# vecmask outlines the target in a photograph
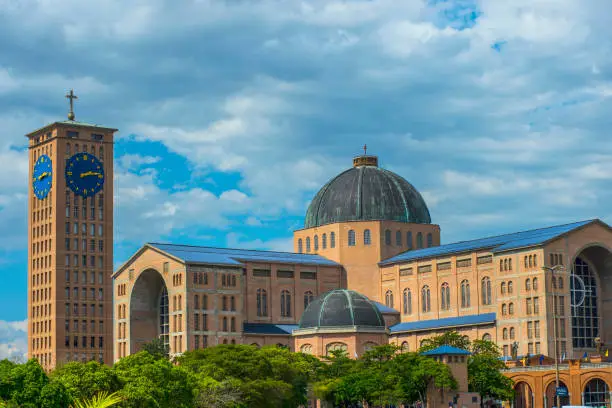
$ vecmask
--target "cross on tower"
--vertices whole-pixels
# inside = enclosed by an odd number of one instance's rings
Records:
[[[69,99],[70,103],[70,110],[68,115],[68,119],[70,120],[74,120],[75,118],[75,116],[73,106],[73,101],[74,99],[78,99],[78,98],[74,93],[72,88],[70,91],[65,97]]]
[[[367,153],[367,146],[365,143],[363,147],[364,153],[365,156]]]

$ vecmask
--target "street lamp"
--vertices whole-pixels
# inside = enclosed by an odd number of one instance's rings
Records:
[[[558,349],[558,334],[557,332],[558,328],[557,303],[556,293],[557,285],[553,285],[556,286],[552,288],[553,310],[553,330],[554,342],[555,364],[555,371],[556,379],[555,377],[556,387],[555,391],[556,407],[561,408],[560,399],[558,392],[560,384],[559,374]],[[564,265],[556,265],[552,267],[543,266],[542,269],[546,271],[550,271],[552,276],[551,282],[552,281],[556,272],[565,270]]]

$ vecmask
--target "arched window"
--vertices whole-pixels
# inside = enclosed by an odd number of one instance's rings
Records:
[[[505,259],[504,262],[504,271],[505,271],[509,270],[508,259]]]
[[[427,246],[428,248],[433,246],[433,237],[432,233],[428,233],[427,236]]]
[[[504,271],[504,265],[503,260],[500,259],[499,264],[499,269],[500,271]]]
[[[507,285],[508,287],[508,293],[511,294],[513,293],[513,282],[511,281],[509,281]]]
[[[307,307],[312,301],[314,297],[313,292],[309,291],[306,291],[304,294],[304,309],[308,308]]]
[[[525,290],[529,291],[530,289],[531,291],[531,281],[528,277],[528,279],[526,279],[525,284]]]
[[[503,330],[503,340],[507,340],[508,338],[508,330],[509,329],[505,328]]]
[[[406,235],[406,243],[408,250],[413,249],[413,241],[412,232],[410,231],[408,231]]]
[[[327,234],[325,233],[323,234],[322,235],[322,249],[326,249],[327,247]]]
[[[510,333],[510,339],[514,339],[515,337],[515,330],[514,328],[510,328],[509,335]]]
[[[222,324],[222,330],[225,332],[229,331],[228,330],[227,317],[223,317]]]
[[[237,276],[233,275],[231,277],[231,286],[234,287],[236,286],[236,277]]]
[[[236,310],[235,303],[235,297],[233,296],[231,296],[230,301],[230,311],[234,311]]]
[[[326,346],[326,351],[328,355],[331,351],[341,351],[346,352],[347,350],[347,346],[345,343],[337,342],[333,342],[335,343],[331,343]]]
[[[355,230],[349,230],[348,233],[348,246],[355,246],[356,244]]]
[[[300,237],[300,239],[298,239],[298,251],[299,253],[303,253],[303,241]]]
[[[571,278],[570,283],[570,292],[572,321],[573,343],[573,348],[595,348],[594,339],[599,336],[600,320],[600,316],[598,306],[598,299],[599,289],[596,282],[595,275],[596,271],[586,262],[582,258],[577,257],[574,262],[574,273]]]
[[[481,281],[481,290],[482,304],[485,305],[490,305],[492,301],[491,296],[491,282],[489,277],[484,277]]]
[[[470,307],[470,286],[468,280],[463,280],[461,283],[461,306],[462,308],[466,308]]]
[[[300,347],[300,352],[301,352],[305,354],[312,354],[312,345],[308,344],[305,344]]]
[[[207,308],[207,295],[203,294],[202,297],[202,301],[201,303],[202,309],[206,310]]]
[[[504,303],[501,308],[502,310],[502,316],[505,316],[507,313],[507,305]]]
[[[428,312],[431,310],[430,295],[430,291],[429,286],[425,285],[422,289],[421,293],[422,299],[421,298],[422,306],[422,311],[424,312]]]
[[[230,330],[231,332],[235,332],[236,330],[235,317],[231,317],[230,324]],[[231,341],[234,342],[234,340]],[[232,344],[234,344],[233,342]]]
[[[227,310],[227,296],[223,295],[225,296],[222,296],[222,310],[225,311]]]
[[[562,276],[561,278],[560,276],[558,279],[558,287],[559,289],[563,289],[564,285]]]
[[[409,289],[404,289],[403,294],[403,313],[407,315],[408,315],[412,314],[411,295],[411,290]]]
[[[528,256],[525,256],[524,259],[524,267],[527,268],[528,268]]]
[[[514,313],[514,305],[511,301],[511,303],[509,303],[508,307],[508,311],[510,315],[513,315]]]
[[[315,235],[314,238],[314,250],[315,252],[318,251],[319,247],[319,244],[318,235]]]
[[[268,315],[267,308],[267,294],[266,290],[262,289],[257,289],[257,298],[256,296],[257,302],[257,316],[262,317],[266,316]]]
[[[310,237],[307,237],[306,240],[306,251],[307,253],[311,252],[311,242]]]
[[[502,295],[506,293],[506,283],[504,282],[502,282],[500,286],[500,290]]]
[[[483,333],[482,340],[485,341],[491,341],[491,335],[487,333],[485,333],[484,335]]]
[[[385,229],[385,244],[387,245],[391,245],[391,232],[388,228],[386,231]]]
[[[401,351],[402,353],[409,352],[409,343],[407,341],[403,341],[401,345]]]
[[[387,307],[393,308],[393,294],[391,290],[387,290],[385,296],[385,302]]]
[[[552,288],[555,289],[557,288],[557,281],[555,277],[553,277],[555,276],[551,277],[551,280]]]
[[[402,232],[398,230],[397,232],[396,230],[396,246],[402,247]]]
[[[584,405],[589,406],[595,407],[600,406],[606,406],[609,402],[609,390],[608,386],[604,380],[598,378],[594,378],[587,383],[584,389],[583,397]]]
[[[368,229],[366,229],[365,228],[363,237],[364,241],[364,245],[371,245],[371,231]]]
[[[536,267],[537,267],[537,256],[535,253],[533,256],[533,266]]]
[[[532,287],[534,291],[538,289],[538,282],[537,278],[533,278],[532,285]]]
[[[423,248],[423,236],[421,232],[418,232],[417,235],[417,244],[416,242],[417,249],[419,249]]]
[[[194,309],[198,310],[199,308],[200,310],[199,301],[199,295],[195,295],[194,298]]]
[[[330,248],[335,248],[335,232],[330,232]]]
[[[444,282],[441,286],[441,309],[444,310],[449,310],[450,308],[450,289],[448,283]]]
[[[291,315],[291,296],[289,291],[287,290],[282,290],[280,299],[281,305],[281,317],[290,317]]]
[[[169,308],[168,293],[165,284],[162,289],[160,294],[158,312],[159,310],[159,337],[163,345],[168,349],[170,345],[169,334]]]

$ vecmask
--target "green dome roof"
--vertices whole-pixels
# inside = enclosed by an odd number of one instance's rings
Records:
[[[302,315],[299,325],[299,329],[308,328],[352,326],[385,327],[384,319],[377,306],[365,296],[357,292],[343,289],[338,289],[326,293],[317,298],[310,303]]]
[[[410,223],[431,224],[430,213],[422,196],[411,184],[402,177],[390,171],[380,168],[375,165],[361,165],[359,161],[354,167],[339,174],[322,187],[310,204],[306,214],[304,228],[310,228],[332,223],[350,221],[384,220]]]

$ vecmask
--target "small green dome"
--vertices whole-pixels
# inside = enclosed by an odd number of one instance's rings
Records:
[[[425,224],[431,224],[430,213],[422,196],[411,184],[402,177],[392,172],[373,165],[376,161],[368,163],[356,157],[354,167],[343,172],[326,183],[314,197],[306,213],[304,228],[310,228],[337,222],[381,220]]]
[[[331,327],[350,326],[385,327],[384,319],[377,306],[365,296],[357,292],[344,289],[338,289],[326,293],[311,302],[302,315],[299,325],[299,329],[310,328]]]

